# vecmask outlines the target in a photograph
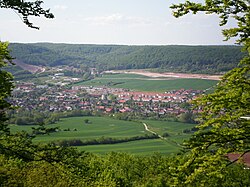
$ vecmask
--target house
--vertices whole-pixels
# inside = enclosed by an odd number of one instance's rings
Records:
[[[128,111],[125,110],[127,109],[119,109],[119,112],[123,113]]]
[[[232,162],[243,163],[248,167],[250,168],[250,152],[247,152],[249,153],[245,153],[242,157],[242,154],[238,153],[231,153],[227,154],[228,159]]]
[[[112,112],[113,110],[113,108],[107,108],[104,110],[108,113]]]
[[[47,101],[49,99],[46,97],[40,97],[39,100],[42,101]]]
[[[122,99],[117,102],[121,103],[125,103],[127,101]]]
[[[97,109],[101,110],[105,110],[105,106],[96,106]]]

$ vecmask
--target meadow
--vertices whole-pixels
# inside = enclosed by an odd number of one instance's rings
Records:
[[[148,128],[153,131],[162,136],[165,132],[166,133],[170,136],[166,139],[172,142],[176,142],[177,144],[181,144],[183,141],[188,139],[191,135],[191,133],[183,133],[183,130],[192,128],[196,125],[194,124],[178,122],[165,121],[149,120],[143,120],[142,122],[147,124]]]
[[[130,153],[136,155],[142,155],[144,156],[149,155],[153,155],[154,153],[165,154],[170,154],[178,152],[181,148],[177,146],[161,139],[154,139],[152,140],[142,140],[130,142],[116,144],[104,145],[97,145],[81,146],[77,147],[79,150],[84,151],[100,154],[106,154],[110,152],[123,152]]]
[[[101,77],[98,77],[94,79],[76,84],[76,85],[97,86],[107,86],[115,88],[122,88],[139,91],[146,91],[163,92],[171,90],[185,89],[204,90],[208,89],[216,85],[218,81],[201,79],[176,79],[170,78],[168,79],[147,77],[142,75],[124,74],[105,74]]]
[[[40,135],[34,140],[39,142],[44,141],[64,140],[73,139],[88,140],[102,137],[123,138],[137,136],[142,136],[146,134],[151,134],[146,132],[142,124],[138,122],[134,122],[114,119],[107,117],[94,117],[89,116],[85,117],[79,117],[65,118],[61,118],[59,122],[55,124],[50,125],[47,127],[59,127],[61,131],[53,133],[46,135]],[[19,131],[24,130],[31,133],[32,129],[31,128],[36,126],[20,126],[14,125],[10,127],[14,131]],[[84,123],[87,118],[89,121],[88,123]]]
[[[148,120],[138,122],[119,120],[108,117],[94,117],[86,116],[84,117],[80,117],[62,118],[58,123],[47,126],[50,127],[57,127],[61,128],[59,132],[51,133],[48,135],[38,135],[34,140],[34,142],[47,142],[59,140],[72,140],[79,139],[83,141],[97,139],[103,137],[120,138],[125,138],[137,136],[143,136],[147,134],[152,134],[144,129],[143,123],[147,124],[150,130],[152,130],[158,134],[161,135],[166,132],[171,135],[165,139],[159,139],[141,140],[123,143],[114,144],[108,145],[97,145],[79,146],[77,147],[79,150],[102,154],[113,151],[127,152],[139,155],[149,155],[157,152],[163,154],[176,153],[180,148],[179,144],[185,139],[187,139],[190,135],[182,132],[183,130],[189,128],[191,128],[195,125],[186,123]],[[36,126],[21,126],[11,125],[11,131],[19,131],[24,130],[31,133],[32,129],[31,128]],[[89,123],[85,123],[85,119],[89,119]]]

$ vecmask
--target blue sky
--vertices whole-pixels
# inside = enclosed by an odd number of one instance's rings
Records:
[[[43,7],[51,9],[55,16],[55,19],[50,20],[43,18],[33,18],[31,19],[35,25],[40,27],[40,30],[31,29],[24,25],[15,12],[11,10],[0,9],[0,38],[2,41],[19,42],[23,42],[27,43],[34,42],[78,43],[85,44],[115,44],[138,45],[172,45],[170,44],[204,45],[233,44],[233,41],[227,42],[223,42],[223,37],[221,33],[221,27],[219,27],[219,20],[217,16],[201,14],[195,15],[190,15],[180,18],[174,18],[171,14],[172,10],[168,7],[174,3],[182,2],[185,0],[92,0],[44,0]]]

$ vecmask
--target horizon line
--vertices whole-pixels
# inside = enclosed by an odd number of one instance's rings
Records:
[[[12,43],[21,44],[58,44],[75,45],[95,45],[118,46],[237,46],[241,47],[241,45],[239,44],[124,44],[106,43],[81,43],[63,42],[50,42],[46,41],[28,42],[15,42],[6,41],[8,42],[14,44]]]

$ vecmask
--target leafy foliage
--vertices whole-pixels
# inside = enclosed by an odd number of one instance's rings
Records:
[[[59,147],[52,144],[37,145],[32,142],[33,137],[24,132],[12,134],[5,123],[6,119],[6,110],[12,108],[6,100],[11,94],[13,87],[13,78],[11,74],[2,69],[2,68],[13,61],[9,54],[8,47],[8,43],[0,42],[0,162],[0,186],[33,186],[47,184],[47,182],[58,185],[58,177],[53,177],[58,174],[57,169],[61,168],[63,172],[58,172],[65,175],[74,175],[81,166],[77,164],[76,160],[80,158],[83,154],[74,150],[75,149]],[[8,0],[4,1],[0,1],[0,8],[9,8],[17,10],[23,17],[25,25],[26,23],[29,27],[36,28],[28,20],[28,16],[32,15],[36,16],[43,15],[46,17],[52,17],[49,11],[45,11],[40,7],[41,1],[30,2],[18,1],[11,1]],[[70,177],[60,177],[65,180],[67,185],[70,186],[71,181],[65,179]],[[47,172],[49,171],[49,178]],[[64,173],[64,167],[66,170]]]
[[[8,43],[6,43],[0,42],[0,134],[2,133],[1,131],[6,131],[7,126],[3,124],[6,119],[6,112],[5,114],[6,109],[10,108],[10,104],[6,101],[7,97],[9,97],[14,86],[12,81],[13,79],[12,75],[6,71],[1,68],[5,67],[8,63],[11,63],[12,58],[10,57],[8,49]]]
[[[225,25],[228,21],[230,16],[238,22],[238,27],[224,30],[222,31],[227,40],[232,37],[238,36],[238,43],[243,44],[243,49],[247,51],[247,55],[243,58],[238,66],[224,75],[223,79],[219,83],[214,93],[202,97],[196,100],[195,104],[197,108],[202,110],[199,120],[200,124],[196,127],[199,129],[184,145],[189,152],[184,162],[180,162],[179,166],[176,169],[177,174],[176,179],[176,185],[190,185],[199,181],[200,185],[207,185],[211,177],[222,181],[226,175],[227,167],[231,164],[226,157],[227,153],[238,152],[244,154],[250,151],[250,121],[244,118],[250,115],[250,47],[249,39],[250,31],[249,19],[250,17],[250,8],[249,1],[242,0],[240,1],[220,1],[206,0],[204,5],[187,1],[178,5],[173,5],[174,12],[174,16],[179,17],[191,12],[195,13],[203,11],[209,14],[215,13],[220,15],[221,21],[221,25]],[[225,182],[226,183],[222,185],[233,185]]]
[[[8,159],[2,156],[0,158],[0,181],[2,186],[73,186],[143,186],[153,186],[157,187],[168,186],[173,186],[174,182],[172,179],[174,173],[172,172],[175,165],[184,158],[179,156],[175,157],[168,157],[157,154],[146,157],[139,157],[124,153],[116,153],[112,152],[104,156],[100,156],[86,153],[83,156],[73,160],[64,157],[65,160],[70,160],[74,163],[78,163],[78,169],[70,167],[61,163],[56,163],[50,164],[43,161],[27,163],[16,159]],[[206,186],[221,186],[225,187],[236,186],[246,186],[249,184],[250,174],[249,170],[243,170],[243,167],[239,165],[233,165],[225,169],[224,173],[225,177],[221,179],[213,177],[204,176],[201,180],[210,178],[207,181]],[[191,186],[200,186],[200,181],[197,179]]]
[[[225,157],[227,153],[238,152],[244,153],[250,151],[250,121],[241,117],[250,115],[250,79],[249,81],[250,69],[249,65],[250,63],[249,58],[245,58],[242,62],[241,66],[234,69],[225,75],[214,93],[204,96],[196,101],[196,106],[203,110],[199,119],[201,123],[197,126],[199,129],[197,133],[185,143],[186,148],[191,150],[189,161],[183,165],[181,170],[188,170],[187,182],[192,182],[202,175],[214,175],[220,178],[222,170],[229,164],[226,160]]]

